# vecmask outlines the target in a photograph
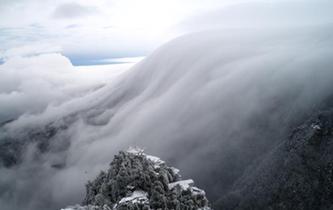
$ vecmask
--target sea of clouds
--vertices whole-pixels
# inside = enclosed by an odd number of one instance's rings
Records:
[[[9,139],[25,142],[26,146],[23,152],[22,162],[14,167],[0,169],[0,207],[5,210],[20,210],[55,209],[80,202],[84,195],[84,185],[88,179],[95,177],[101,169],[107,168],[109,163],[117,152],[130,146],[140,146],[150,153],[159,156],[170,164],[180,168],[185,176],[193,178],[199,186],[207,191],[209,199],[213,201],[228,191],[232,184],[253,161],[261,157],[287,136],[292,129],[327,103],[327,99],[333,95],[333,24],[320,22],[316,24],[280,28],[264,27],[211,30],[183,36],[164,45],[134,67],[122,66],[115,70],[96,72],[75,69],[66,57],[59,54],[49,53],[41,55],[20,56],[7,59],[0,67],[0,120],[3,124],[0,131],[0,142]],[[32,131],[42,132],[49,126],[55,127],[56,133],[52,138],[48,150],[41,152],[35,142],[29,143]]]

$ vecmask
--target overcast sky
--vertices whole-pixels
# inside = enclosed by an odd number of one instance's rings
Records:
[[[120,0],[60,0],[56,1],[50,0],[0,0],[0,43],[2,54],[9,49],[19,47],[21,52],[21,47],[25,46],[23,51],[26,53],[28,49],[34,48],[41,52],[52,50],[60,51],[71,59],[75,63],[81,63],[85,60],[95,60],[116,57],[123,57],[142,56],[147,54],[158,45],[171,38],[176,36],[180,33],[174,26],[183,20],[195,14],[204,12],[225,5],[225,1],[210,0],[207,4],[202,5],[199,0],[185,0],[181,1],[173,0]],[[8,51],[4,57],[8,56]]]
[[[246,21],[251,19],[251,25],[255,22],[261,22],[267,19],[267,14],[262,14],[254,2],[260,2],[260,8],[265,1],[264,7],[271,7],[271,10],[263,9],[270,13],[275,11],[276,3],[285,4],[285,12],[295,13],[295,18],[302,19],[305,12],[308,19],[303,21],[310,23],[313,19],[330,18],[331,8],[333,8],[331,1],[326,0],[294,0],[288,1],[280,0],[268,0],[264,1],[256,0],[157,0],[62,0],[0,0],[0,57],[3,61],[9,56],[20,54],[37,54],[51,51],[60,52],[69,58],[75,64],[90,64],[97,63],[103,59],[145,56],[158,46],[171,39],[185,33],[217,27],[225,26],[226,19],[230,27],[250,23]],[[234,12],[234,4],[247,5],[249,1],[254,7],[253,11],[246,5],[247,11],[243,11],[241,7],[237,6]],[[284,24],[292,22],[283,18],[283,14],[276,14],[276,17],[281,17]]]

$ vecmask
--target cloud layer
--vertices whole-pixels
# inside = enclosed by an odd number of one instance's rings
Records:
[[[131,145],[144,147],[150,153],[160,156],[181,169],[187,177],[193,177],[208,193],[212,200],[226,191],[230,185],[254,159],[258,158],[287,135],[290,129],[325,103],[325,99],[332,94],[333,75],[332,68],[332,25],[273,31],[257,30],[232,30],[193,34],[178,39],[166,45],[109,84],[98,88],[89,87],[87,91],[77,97],[66,93],[65,89],[71,89],[73,82],[63,77],[67,68],[71,68],[68,61],[59,55],[40,56],[5,62],[0,73],[14,71],[16,76],[19,69],[29,68],[29,75],[22,76],[25,80],[5,85],[1,88],[7,98],[13,97],[12,105],[0,110],[11,114],[10,109],[17,107],[15,113],[25,113],[16,120],[4,126],[2,133],[6,138],[27,141],[40,137],[51,127],[57,130],[47,150],[42,152],[36,143],[31,143],[24,151],[23,162],[14,168],[0,170],[1,176],[1,202],[9,206],[7,209],[53,209],[80,201],[83,194],[86,180],[95,176],[101,168],[105,168],[116,152]],[[38,74],[43,75],[43,66],[51,66],[50,62],[56,64],[57,76],[44,75],[39,81],[31,67],[41,68]],[[22,88],[21,93],[31,100],[17,99],[13,89]],[[81,89],[77,89],[68,93],[80,93]],[[44,81],[51,81],[52,87]]]
[[[9,153],[17,149],[22,156],[15,167],[0,167],[0,206],[5,210],[42,210],[55,209],[79,202],[84,194],[84,183],[106,167],[117,151],[132,146],[141,146],[150,153],[161,157],[182,170],[185,177],[192,177],[200,187],[206,190],[210,200],[214,200],[227,191],[247,166],[285,138],[291,129],[326,103],[326,99],[332,96],[333,84],[333,37],[333,25],[320,22],[316,24],[281,27],[268,26],[262,27],[215,30],[187,35],[168,43],[125,73],[119,75],[107,70],[91,72],[87,69],[83,71],[73,67],[67,58],[58,53],[36,54],[26,49],[14,51],[0,67],[0,150]]]
[[[5,63],[0,66],[0,123],[15,119],[24,114],[34,114],[39,113],[48,107],[55,106],[86,94],[93,89],[98,89],[110,82],[111,78],[120,73],[122,68],[117,67],[112,70],[94,71],[81,68],[74,68],[68,59],[60,54],[54,53],[46,53],[47,50],[54,51],[44,45],[41,51],[38,46],[34,48],[29,46],[18,49],[14,49],[5,53],[7,59]]]

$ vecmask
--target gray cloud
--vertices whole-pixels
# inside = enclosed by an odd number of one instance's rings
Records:
[[[83,16],[92,15],[97,13],[97,8],[93,7],[91,7],[83,6],[77,3],[73,2],[74,3],[69,3],[63,4],[57,7],[54,12],[53,15],[53,17],[58,18],[77,18]]]

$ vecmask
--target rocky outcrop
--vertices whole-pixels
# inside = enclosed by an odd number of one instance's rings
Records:
[[[289,138],[278,146],[263,159],[260,164],[258,163],[251,165],[244,175],[234,186],[232,191],[217,203],[216,209],[298,209],[306,210],[327,209],[333,209],[333,110],[329,110],[321,113],[310,119],[293,131]]]
[[[87,193],[82,206],[77,206],[66,208],[66,210],[146,210],[151,209],[195,210],[195,209],[210,210],[204,191],[194,186],[193,180],[182,180],[178,169],[169,166],[163,161],[156,157],[144,154],[142,150],[138,149],[129,149],[128,151],[119,153],[110,164],[110,169],[106,171],[102,171],[95,180],[89,182],[86,186]]]

